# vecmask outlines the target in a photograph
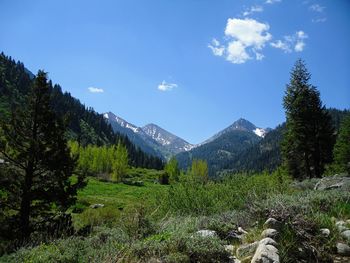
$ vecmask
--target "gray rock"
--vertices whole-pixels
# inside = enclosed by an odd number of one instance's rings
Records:
[[[343,221],[338,221],[337,223],[336,221],[336,226],[339,232],[342,232],[348,230],[347,226],[346,228],[346,223]]]
[[[322,179],[315,185],[314,190],[328,190],[340,188],[345,190],[346,189],[350,186],[350,178],[348,177],[344,177],[334,176],[332,177],[326,177]]]
[[[255,242],[250,244],[242,245],[236,250],[236,254],[238,258],[244,258],[248,256],[254,255],[255,252],[259,244],[259,242],[257,241]]]
[[[238,227],[238,230],[237,230],[239,234],[246,234],[249,233],[242,228],[243,227]]]
[[[337,243],[336,248],[337,248],[337,252],[339,255],[346,256],[350,256],[350,247],[347,245],[343,243]]]
[[[262,232],[261,237],[264,238],[268,237],[274,239],[278,236],[279,232],[277,230],[270,228],[268,229],[266,229]]]
[[[276,241],[271,238],[267,237],[268,238],[265,238],[259,241],[259,245],[263,244],[264,245],[271,245],[277,247],[278,245]]]
[[[258,247],[252,260],[251,263],[278,263],[280,262],[277,248],[271,245],[268,245],[260,244]]]
[[[103,208],[104,206],[104,204],[94,204],[90,205],[90,208],[96,209],[99,208]]]
[[[241,263],[241,261],[234,256],[230,256],[229,259],[229,263]]]
[[[224,245],[224,247],[225,251],[229,252],[231,254],[235,253],[234,252],[234,246],[232,245]]]
[[[321,230],[320,228],[320,232],[324,237],[328,237],[330,234],[330,230],[326,228],[322,228]]]
[[[271,228],[273,229],[280,230],[282,226],[282,223],[279,221],[273,218],[269,218],[264,224],[264,228],[267,229]]]
[[[343,231],[341,234],[341,236],[348,240],[349,242],[350,240],[350,230],[345,230],[347,231]]]
[[[216,237],[217,235],[216,231],[210,230],[200,230],[196,232],[196,234],[201,236],[204,237]]]

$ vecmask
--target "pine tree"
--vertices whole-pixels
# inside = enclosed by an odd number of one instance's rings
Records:
[[[302,60],[298,60],[292,70],[290,82],[287,86],[286,92],[283,101],[283,105],[285,109],[286,117],[286,130],[282,144],[282,151],[284,162],[290,175],[296,178],[301,179],[305,177],[320,177],[324,171],[325,164],[332,162],[332,146],[334,142],[333,133],[334,132],[331,119],[320,99],[320,92],[313,86],[309,82],[311,75],[306,68],[305,64]]]
[[[0,154],[6,162],[6,169],[12,176],[1,175],[3,190],[9,197],[6,204],[11,211],[16,211],[8,220],[15,223],[12,230],[12,234],[20,234],[23,239],[28,238],[32,232],[39,229],[44,223],[48,224],[59,212],[64,213],[76,200],[77,188],[84,186],[84,178],[79,175],[76,183],[72,184],[71,177],[76,165],[76,159],[71,156],[65,137],[66,126],[63,120],[57,117],[51,108],[50,91],[50,86],[45,72],[39,71],[35,79],[25,104],[13,109],[11,116],[8,121],[1,120],[1,125],[2,132],[0,148]],[[16,202],[11,202],[13,196]]]
[[[347,172],[350,176],[350,115],[343,120],[343,121],[341,125],[339,134],[336,143],[334,147],[334,164],[337,170],[341,172]]]

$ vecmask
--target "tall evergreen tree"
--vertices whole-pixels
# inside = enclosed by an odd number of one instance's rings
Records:
[[[325,164],[332,162],[332,145],[334,144],[333,129],[331,119],[320,99],[320,93],[314,86],[309,83],[311,76],[302,60],[298,60],[295,65],[291,73],[290,83],[288,84],[283,101],[283,105],[285,109],[286,117],[286,129],[282,145],[282,151],[284,162],[290,175],[296,178],[301,179],[305,177],[320,177],[324,171]]]
[[[343,121],[341,125],[339,134],[336,143],[334,147],[334,164],[337,170],[341,172],[347,172],[350,176],[350,116],[349,114]]]
[[[77,182],[73,184],[71,178],[76,165],[76,160],[71,155],[65,138],[66,124],[52,110],[51,105],[49,85],[45,71],[39,71],[27,97],[25,105],[14,108],[8,121],[0,120],[2,133],[0,147],[0,154],[7,164],[3,164],[8,173],[1,173],[2,190],[8,198],[2,200],[4,205],[11,211],[9,220],[15,221],[15,227],[11,231],[15,234],[20,234],[23,239],[28,238],[33,231],[37,230],[52,220],[60,213],[64,213],[76,200],[77,188],[84,186],[84,177],[78,176]],[[17,202],[11,202],[14,198]]]

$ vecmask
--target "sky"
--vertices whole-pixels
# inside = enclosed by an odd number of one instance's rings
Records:
[[[35,73],[40,69],[47,71],[52,82],[60,84],[63,90],[69,92],[83,103],[101,113],[110,111],[138,126],[154,123],[192,143],[199,143],[243,117],[259,127],[275,127],[285,120],[282,100],[292,67],[298,58],[304,59],[312,76],[310,82],[319,89],[323,103],[328,107],[350,108],[350,0],[254,0],[172,0],[123,0],[74,0],[38,0],[34,1],[0,0],[0,50],[15,59],[23,62],[28,69]]]

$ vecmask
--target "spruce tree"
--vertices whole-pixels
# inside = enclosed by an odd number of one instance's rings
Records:
[[[334,147],[334,165],[337,171],[342,172],[347,172],[350,176],[350,115],[346,117],[345,117],[341,125],[339,135],[338,135],[336,143]]]
[[[2,189],[8,198],[3,203],[12,213],[8,214],[8,221],[13,222],[11,233],[24,239],[28,238],[33,231],[43,229],[43,225],[47,225],[58,218],[58,214],[63,215],[76,199],[77,188],[84,186],[84,177],[78,176],[73,185],[71,178],[76,165],[76,159],[71,156],[65,136],[66,128],[65,122],[54,113],[51,108],[50,91],[51,87],[45,72],[39,71],[33,83],[25,104],[14,108],[9,119],[0,121],[2,133],[0,147],[0,155],[4,160],[7,173],[1,175]]]
[[[332,162],[332,146],[334,142],[333,134],[334,132],[331,119],[320,99],[320,93],[314,86],[309,83],[311,76],[302,60],[298,60],[295,65],[291,73],[290,83],[288,85],[283,100],[283,104],[286,115],[286,129],[282,145],[282,151],[284,162],[289,173],[293,177],[299,179],[316,177],[320,177],[324,171],[325,164]]]

